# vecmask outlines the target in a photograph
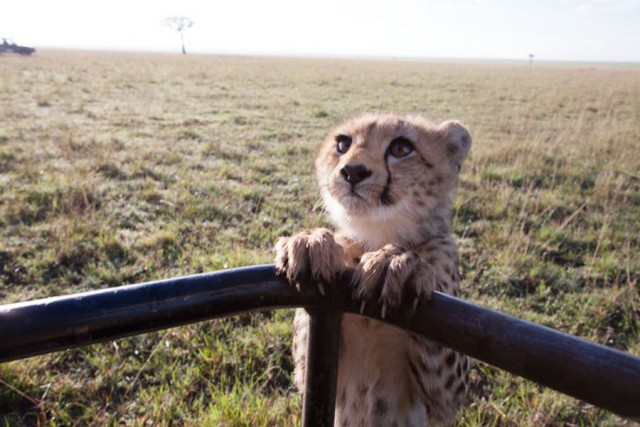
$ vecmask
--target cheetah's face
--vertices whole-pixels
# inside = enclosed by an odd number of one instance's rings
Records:
[[[318,181],[325,206],[334,219],[338,215],[353,217],[384,218],[397,217],[398,209],[419,218],[443,203],[449,204],[460,167],[467,155],[471,144],[471,138],[467,130],[459,123],[450,121],[435,125],[416,117],[378,116],[366,115],[345,123],[333,130],[325,140],[315,164]]]

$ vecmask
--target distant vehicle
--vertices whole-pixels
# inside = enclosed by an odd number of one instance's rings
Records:
[[[22,46],[18,45],[9,38],[2,38],[0,45],[0,53],[16,53],[22,55],[31,55],[36,50],[31,47]]]

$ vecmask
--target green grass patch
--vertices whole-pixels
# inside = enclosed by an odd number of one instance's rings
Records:
[[[64,52],[45,51],[32,58],[2,58],[0,144],[0,302],[5,303],[271,261],[273,242],[280,236],[328,223],[314,207],[319,199],[312,168],[315,154],[328,128],[345,118],[369,110],[422,114],[437,120],[454,118],[464,121],[474,136],[474,148],[462,171],[453,225],[460,247],[465,299],[635,354],[640,354],[638,281],[640,276],[640,161],[636,151],[640,133],[640,76],[637,69],[580,69],[390,61],[318,60]],[[301,399],[291,386],[291,311],[275,311],[198,324],[0,365],[0,425],[286,425],[300,424]],[[475,393],[458,420],[458,426],[575,425],[624,425],[624,419],[478,362],[472,376]]]

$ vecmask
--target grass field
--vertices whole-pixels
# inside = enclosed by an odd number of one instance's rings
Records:
[[[438,120],[453,118],[464,121],[474,136],[474,146],[461,176],[453,226],[461,248],[464,299],[632,353],[640,355],[640,68],[583,68],[387,61],[286,59],[42,51],[30,58],[0,56],[0,304],[225,268],[271,262],[273,241],[279,236],[327,223],[314,206],[318,199],[311,167],[318,145],[331,125],[362,111],[416,112]],[[300,423],[301,400],[291,387],[291,311],[277,311],[208,322],[0,365],[0,425],[248,425],[295,425]],[[616,426],[628,423],[611,414],[478,362],[473,373],[474,394],[459,418],[458,426]]]

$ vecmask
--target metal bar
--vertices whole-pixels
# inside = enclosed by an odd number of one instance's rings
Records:
[[[347,286],[326,287],[327,297],[323,297],[311,286],[300,293],[276,276],[272,264],[179,278],[23,303],[0,306],[0,362],[72,347],[252,310],[301,306],[324,308],[330,306],[339,311],[359,313],[360,305],[351,300]],[[640,358],[435,292],[433,298],[420,304],[414,316],[390,312],[383,321],[425,336],[473,357],[629,418],[640,419],[640,393],[636,390],[640,380]],[[380,320],[380,307],[369,306],[363,315]]]
[[[631,419],[640,421],[640,358],[635,356],[539,325],[479,306],[436,292],[431,300],[420,304],[414,317],[409,317],[401,313],[391,313],[384,321],[432,339],[461,352],[507,371]],[[373,306],[365,315],[378,318]],[[354,312],[355,307],[351,306],[349,310]]]
[[[272,265],[263,265],[124,286],[95,291],[0,306],[0,362],[12,360],[88,344],[100,342],[204,320],[223,317],[253,310],[318,304],[320,294],[311,289],[299,292],[276,276]]]
[[[330,308],[326,309],[311,308],[307,309],[310,317],[305,368],[305,387],[303,413],[303,427],[329,427],[334,425],[334,420],[340,336],[340,328],[342,313]]]

